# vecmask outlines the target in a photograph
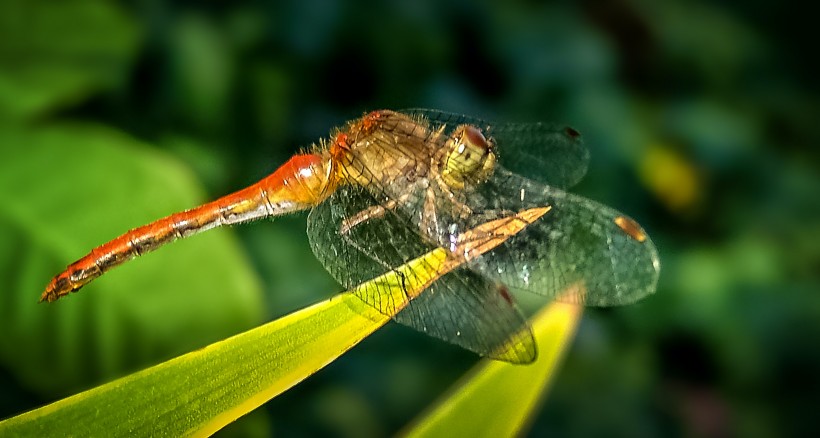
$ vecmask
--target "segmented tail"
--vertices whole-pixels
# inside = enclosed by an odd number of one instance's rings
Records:
[[[92,250],[89,254],[68,266],[65,270],[53,278],[41,296],[40,301],[54,301],[82,287],[109,270],[130,260],[174,241],[215,227],[240,223],[262,218],[281,215],[315,206],[331,193],[333,186],[329,161],[325,156],[314,154],[304,154],[295,156],[270,175],[253,185],[198,207],[171,215],[146,225],[134,229]]]

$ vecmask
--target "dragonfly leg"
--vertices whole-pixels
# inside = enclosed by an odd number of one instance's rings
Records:
[[[345,235],[354,227],[371,219],[382,217],[388,210],[392,210],[398,204],[392,200],[383,205],[377,205],[369,207],[359,212],[352,216],[343,219],[340,228],[340,234]]]
[[[340,235],[346,235],[354,227],[370,220],[384,216],[387,212],[395,209],[400,203],[405,203],[410,194],[406,194],[397,199],[391,199],[383,204],[371,206],[347,218],[343,219],[340,228]]]
[[[458,198],[453,191],[442,179],[437,177],[435,180],[440,190],[444,192],[444,196],[448,198],[454,212],[462,219],[466,219],[473,214],[473,210],[466,204],[458,200]]]

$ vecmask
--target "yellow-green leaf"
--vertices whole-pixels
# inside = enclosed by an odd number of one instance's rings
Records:
[[[148,369],[0,423],[0,435],[34,436],[59,431],[84,436],[208,435],[304,379],[333,360],[389,320],[389,316],[381,314],[348,292],[231,338]],[[382,285],[400,286],[396,272],[376,279]],[[424,262],[432,265],[442,260],[439,252],[429,254]]]
[[[558,363],[564,351],[571,341],[583,309],[577,305],[555,302],[533,317],[532,324],[539,355],[535,362],[525,366],[489,360],[484,360],[466,377],[452,388],[447,396],[435,404],[434,408],[413,423],[406,435],[412,437],[441,436],[486,436],[490,437],[519,436],[537,410],[544,395],[556,373]]]

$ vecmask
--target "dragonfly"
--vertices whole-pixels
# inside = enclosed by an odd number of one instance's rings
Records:
[[[537,356],[532,331],[512,292],[525,291],[551,299],[593,306],[610,306],[634,303],[655,291],[660,269],[657,249],[639,223],[614,209],[567,191],[582,179],[588,168],[589,153],[579,132],[568,126],[545,123],[490,123],[478,118],[423,108],[399,111],[381,110],[370,112],[337,128],[305,152],[293,156],[270,175],[245,188],[211,202],[134,229],[94,249],[53,278],[41,295],[41,301],[53,301],[77,290],[118,265],[174,241],[219,226],[243,223],[309,209],[307,232],[312,251],[329,273],[346,288],[352,288],[438,248],[459,251],[458,238],[467,231],[535,208],[545,213],[486,253],[461,255],[464,263],[434,281],[401,309],[376,286],[356,289],[359,299],[400,323],[484,356],[516,363],[531,363]],[[512,341],[521,346],[511,355],[497,353]]]

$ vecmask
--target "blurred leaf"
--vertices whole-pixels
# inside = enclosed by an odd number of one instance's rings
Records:
[[[180,100],[181,113],[206,130],[225,121],[225,115],[228,108],[234,67],[230,50],[220,29],[204,16],[192,13],[184,15],[173,29],[171,49],[173,91],[177,93]]]
[[[751,26],[726,11],[722,5],[709,2],[700,2],[676,1],[658,2],[639,0],[644,15],[652,18],[645,20],[663,48],[665,56],[674,58],[685,70],[688,75],[697,75],[708,82],[735,86],[745,72],[744,68],[748,68],[756,61],[765,59],[768,48]],[[692,23],[698,23],[698,30],[692,29]]]
[[[218,193],[228,186],[229,170],[232,164],[232,158],[217,147],[203,140],[175,133],[165,135],[157,141],[157,147],[173,154],[187,164],[199,178],[209,193]]]
[[[17,118],[33,117],[65,104],[82,99],[100,89],[115,85],[125,77],[130,59],[135,51],[138,35],[137,26],[113,3],[102,0],[78,0],[54,2],[44,2],[21,0],[5,0],[0,5],[0,115],[10,115]]]
[[[294,104],[293,86],[292,79],[281,65],[270,63],[260,63],[253,66],[249,75],[249,83],[253,90],[252,98],[256,125],[260,131],[260,135],[267,141],[274,144],[284,142],[288,126],[290,113]]]
[[[677,212],[690,211],[698,201],[702,192],[702,179],[690,160],[665,145],[656,144],[648,147],[646,154],[640,159],[639,168],[640,176],[646,186],[650,188],[670,210]]]
[[[0,361],[30,388],[45,393],[68,391],[125,373],[220,339],[261,322],[263,310],[259,281],[246,262],[233,237],[224,229],[188,239],[114,270],[71,297],[49,305],[37,305],[37,298],[48,280],[70,262],[86,254],[92,248],[134,227],[201,202],[204,197],[188,170],[167,156],[115,131],[97,126],[65,124],[34,129],[0,128],[0,214],[0,271],[6,287],[0,298]]]
[[[666,124],[669,133],[675,138],[683,140],[696,156],[698,160],[704,162],[714,169],[730,167],[736,165],[738,159],[749,155],[751,151],[762,146],[759,140],[761,127],[765,125],[760,118],[747,108],[734,106],[721,101],[701,97],[678,101],[673,105],[669,105]]]
[[[431,411],[418,419],[406,435],[412,437],[437,436],[517,436],[526,432],[526,427],[537,412],[543,397],[557,372],[557,364],[571,340],[582,313],[582,306],[555,302],[541,311],[532,318],[532,325],[537,344],[539,356],[534,363],[524,366],[484,359],[470,375],[454,386],[449,395],[440,400]]]

